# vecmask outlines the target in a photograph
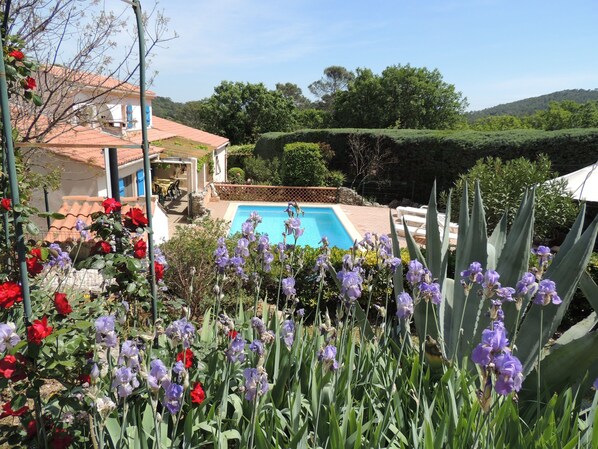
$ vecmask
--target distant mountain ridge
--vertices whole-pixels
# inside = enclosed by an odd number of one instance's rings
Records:
[[[598,100],[598,89],[587,90],[585,89],[571,89],[554,92],[536,97],[532,97],[476,111],[469,112],[466,114],[470,122],[487,116],[508,115],[512,115],[520,117],[534,114],[538,110],[548,109],[549,103],[554,101],[558,102],[566,100],[572,101],[578,103],[583,103],[593,100]]]

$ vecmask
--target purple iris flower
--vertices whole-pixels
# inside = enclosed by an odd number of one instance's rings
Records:
[[[295,279],[292,277],[287,277],[289,278],[282,279],[282,288],[283,294],[288,297],[295,296],[296,294],[295,283]]]
[[[285,221],[285,231],[286,235],[294,235],[295,240],[302,235],[304,231],[301,227],[301,220],[298,218],[290,218]]]
[[[16,327],[14,323],[0,323],[0,353],[11,349],[18,344],[22,340],[16,332]]]
[[[547,266],[548,262],[552,259],[553,255],[551,253],[550,248],[549,248],[545,246],[538,246],[537,250],[536,248],[531,250],[532,254],[536,255],[538,259],[538,263],[540,269]]]
[[[256,238],[254,232],[254,224],[249,220],[248,220],[241,224],[241,229],[243,237],[249,241],[247,242],[252,242],[256,240]]]
[[[117,342],[117,337],[115,331],[115,318],[113,315],[109,315],[98,318],[95,322],[96,334],[96,343],[106,346],[111,348],[116,346]]]
[[[62,269],[66,269],[70,266],[72,262],[68,253],[68,252],[62,250],[62,248],[57,243],[53,243],[49,245],[50,252],[50,256],[48,260],[47,265],[51,267],[57,266]]]
[[[173,366],[172,371],[178,376],[180,376],[185,370],[185,363],[182,361],[177,361]]]
[[[265,352],[265,348],[264,344],[261,340],[257,339],[256,339],[249,345],[249,349],[253,352],[257,354],[261,357],[264,353]]]
[[[597,390],[598,390],[598,379],[597,377],[593,384],[593,388]]]
[[[332,345],[327,345],[325,348],[320,350],[318,356],[318,360],[323,363],[326,368],[333,371],[337,370],[339,366],[336,359],[337,351],[336,347]]]
[[[482,273],[482,267],[480,262],[473,261],[470,265],[468,269],[463,271],[460,273],[461,277],[465,278],[471,283],[475,283],[480,284],[484,281],[484,277]]]
[[[472,351],[472,358],[473,362],[484,367],[488,366],[494,359],[496,355],[508,350],[508,340],[506,336],[506,331],[502,322],[495,321],[492,328],[485,329],[482,333],[482,342]]]
[[[561,299],[558,295],[556,291],[556,285],[552,280],[544,279],[540,281],[536,295],[534,299],[534,304],[544,305],[542,306],[548,305],[552,301],[553,304],[558,305],[562,303]]]
[[[75,224],[75,229],[79,232],[81,237],[83,240],[87,240],[90,238],[90,234],[84,221],[78,218]]]
[[[521,389],[523,378],[522,369],[522,365],[518,358],[507,352],[497,356],[494,361],[497,374],[497,378],[495,386],[496,392],[502,395],[507,395],[513,391],[517,392]]]
[[[226,246],[225,239],[222,237],[217,240],[217,247],[214,253],[215,262],[219,272],[223,272],[227,266],[229,262],[229,257],[228,250]]]
[[[515,293],[515,289],[511,287],[501,287],[496,290],[496,296],[500,298],[501,302],[509,301],[508,302],[514,301],[514,299],[512,295]]]
[[[264,395],[269,389],[267,373],[263,368],[247,368],[242,372],[245,379],[245,399],[251,401],[255,400],[259,396]]]
[[[185,348],[190,347],[190,342],[193,338],[196,330],[193,324],[189,322],[186,318],[182,318],[182,319],[174,321],[168,326],[166,330],[166,334],[170,339],[174,341],[181,342]]]
[[[293,345],[295,333],[295,323],[291,320],[285,320],[281,326],[281,337],[289,350]]]
[[[243,362],[245,359],[244,348],[245,350],[246,341],[240,334],[236,334],[238,335],[232,340],[228,349],[226,350],[227,360],[232,363],[239,362]]]
[[[235,250],[235,255],[240,257],[245,258],[249,257],[249,240],[245,238],[240,238],[237,242],[237,246]]]
[[[516,296],[524,296],[528,294],[533,294],[537,287],[536,277],[533,273],[527,272],[522,277],[516,284]]]
[[[155,359],[150,362],[150,371],[148,375],[147,380],[149,386],[152,391],[157,392],[160,387],[162,382],[168,378],[168,370],[164,364],[160,359]]]
[[[397,310],[396,314],[398,318],[402,319],[407,318],[413,315],[414,309],[414,305],[412,297],[408,293],[404,292],[397,296]]]
[[[341,287],[341,295],[345,295],[348,299],[350,305],[354,302],[361,296],[363,279],[359,272],[360,268],[356,268],[350,271],[343,270],[338,272],[337,277],[342,282]]]
[[[139,366],[139,354],[140,352],[136,342],[131,340],[126,340],[122,344],[118,360],[118,364],[122,366],[126,366],[134,370],[138,370]]]
[[[408,267],[408,271],[406,275],[406,279],[409,284],[413,287],[421,282],[424,275],[425,274],[423,265],[416,259],[409,262]]]
[[[426,301],[431,301],[432,303],[437,305],[441,303],[442,299],[442,296],[439,284],[437,283],[429,283],[423,282],[419,284],[420,296]]]
[[[266,326],[262,319],[258,317],[253,317],[251,320],[251,326],[256,330],[259,335],[262,335],[265,331],[266,333]]]
[[[164,405],[172,415],[178,413],[181,407],[183,396],[184,390],[183,386],[172,382],[166,381],[164,384],[164,396],[163,403]]]
[[[118,396],[124,398],[128,397],[139,384],[136,373],[131,369],[127,367],[121,367],[116,370],[112,384],[112,389],[116,388]]]
[[[494,290],[501,287],[499,280],[500,276],[495,270],[487,270],[484,275],[484,279],[483,286],[486,292],[490,297]]]

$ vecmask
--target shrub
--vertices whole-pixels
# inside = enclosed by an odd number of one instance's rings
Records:
[[[280,185],[281,183],[279,158],[276,157],[270,160],[259,157],[251,157],[249,158],[245,158],[245,172],[247,179],[250,179],[259,184],[276,185]]]
[[[239,167],[233,167],[228,170],[228,181],[234,184],[243,184],[245,181],[245,173],[243,169]]]
[[[282,167],[282,181],[284,185],[293,186],[324,186],[327,170],[320,151],[320,146],[317,144],[298,142],[299,143],[285,145],[283,154]]]
[[[470,195],[470,205],[473,200],[475,182],[479,181],[484,203],[486,216],[490,229],[494,228],[506,211],[508,211],[508,224],[511,225],[517,211],[517,207],[527,189],[536,187],[535,192],[536,199],[535,208],[535,238],[542,240],[553,240],[571,224],[577,212],[577,208],[566,188],[566,181],[547,182],[558,176],[551,168],[551,163],[546,155],[539,155],[536,161],[520,158],[504,162],[499,158],[490,157],[478,160],[475,166],[465,174],[460,176],[455,183],[453,190],[453,198],[460,198],[466,182]],[[452,218],[456,220],[459,214],[459,203],[455,201],[453,208]],[[446,191],[442,198],[447,196]]]
[[[342,171],[334,170],[329,172],[328,173],[326,177],[326,185],[330,187],[339,187],[343,186],[346,180],[346,176],[345,175]]]

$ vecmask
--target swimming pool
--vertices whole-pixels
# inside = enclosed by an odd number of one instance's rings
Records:
[[[298,245],[315,247],[319,246],[319,242],[324,235],[328,238],[330,245],[345,249],[351,247],[355,238],[361,238],[357,232],[344,215],[338,206],[306,206],[301,208],[305,215],[299,217],[305,232],[298,238]],[[256,231],[260,233],[267,233],[272,243],[282,242],[282,234],[285,228],[284,221],[288,219],[288,215],[285,211],[287,205],[233,204],[229,206],[226,216],[232,221],[229,236],[241,230],[241,226],[247,219],[252,212],[257,212],[262,218],[262,222],[257,227]],[[287,243],[293,243],[293,237],[287,238]]]

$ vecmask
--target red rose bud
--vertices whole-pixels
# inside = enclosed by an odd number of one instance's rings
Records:
[[[238,331],[234,330],[230,330],[228,333],[228,336],[231,340],[236,338],[238,334]]]
[[[27,338],[29,342],[40,345],[43,339],[44,339],[52,333],[53,328],[47,325],[47,318],[45,315],[42,320],[35,320],[31,325],[27,327]]]
[[[8,198],[2,198],[0,201],[0,207],[6,211],[10,211],[11,209],[11,200]]]
[[[24,54],[19,50],[13,50],[8,53],[8,56],[13,58],[18,61],[22,61],[24,58]]]
[[[112,251],[112,247],[109,242],[103,241],[101,241],[96,244],[96,251],[100,253],[107,254],[108,254]]]
[[[164,266],[160,263],[156,261],[154,261],[154,262],[156,281],[160,281],[163,279],[164,275]]]
[[[22,290],[20,285],[14,282],[8,281],[0,284],[0,309],[6,309],[11,308],[15,303],[19,303],[23,301],[22,294]]]
[[[18,417],[21,416],[26,413],[29,409],[27,406],[24,406],[15,411],[16,410],[13,410],[10,402],[6,402],[2,407],[3,412],[4,413],[0,414],[0,419],[5,418],[10,416],[14,417]]]
[[[24,80],[23,85],[24,89],[28,90],[32,90],[36,88],[36,83],[35,79],[31,77],[28,77]]]
[[[37,434],[37,424],[35,420],[36,419],[31,419],[26,425],[26,434],[28,439],[30,439],[34,438]]]
[[[124,215],[130,222],[134,227],[142,227],[148,225],[148,220],[145,216],[143,212],[140,208],[132,208]]]
[[[135,242],[134,247],[134,257],[138,259],[143,259],[146,255],[147,250],[147,246],[146,242],[142,239],[140,239]]]
[[[185,351],[181,351],[181,352],[177,354],[176,360],[177,362],[181,361],[181,363],[184,359],[184,365],[186,369],[188,369],[193,366],[194,357],[193,353],[188,347]]]
[[[120,211],[122,206],[120,202],[117,201],[113,198],[106,198],[108,199],[104,200],[102,204],[106,213],[109,214],[114,212],[118,212]]]
[[[206,397],[205,392],[200,382],[197,382],[194,387],[191,391],[190,394],[191,398],[191,402],[196,404],[200,404],[204,401]]]
[[[73,310],[67,299],[66,294],[58,292],[54,294],[54,305],[58,314],[65,315],[71,314]]]

